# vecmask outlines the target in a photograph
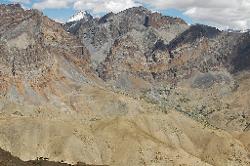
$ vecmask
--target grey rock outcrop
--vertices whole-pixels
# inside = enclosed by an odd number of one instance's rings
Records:
[[[153,13],[147,9],[143,7],[134,7],[121,12],[116,14],[112,13],[108,13],[104,17],[92,19],[86,22],[79,21],[75,26],[69,29],[69,27],[66,23],[66,29],[77,36],[85,43],[91,54],[91,58],[92,62],[94,68],[97,69],[100,64],[105,61],[112,47],[116,47],[117,43],[124,38],[129,37],[136,40],[136,37],[140,37],[140,39],[144,41],[138,41],[140,46],[146,50],[140,50],[144,53],[148,51],[147,47],[151,47],[158,39],[162,39],[167,43],[174,38],[180,33],[187,29],[188,25],[181,19],[164,16],[158,13]],[[145,41],[145,43],[142,42]]]
[[[28,78],[39,76],[48,73],[56,62],[54,57],[57,55],[63,56],[70,61],[77,63],[81,61],[83,62],[81,67],[87,69],[89,60],[89,54],[86,48],[73,36],[64,31],[63,26],[42,15],[43,14],[36,10],[24,10],[18,5],[0,5],[0,11],[1,15],[0,19],[1,23],[0,28],[0,57],[1,61],[0,66],[1,75],[14,76],[18,76]]]

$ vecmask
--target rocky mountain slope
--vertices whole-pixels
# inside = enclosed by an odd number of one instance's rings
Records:
[[[84,19],[76,23],[75,22],[73,27],[72,24],[66,24],[66,29],[70,32],[74,34],[85,43],[87,47],[91,53],[93,67],[97,68],[100,63],[104,61],[113,46],[117,44],[124,38],[129,37],[142,44],[141,52],[144,53],[148,51],[148,47],[153,47],[153,44],[158,40],[156,39],[161,38],[167,42],[176,37],[176,35],[184,31],[188,27],[186,23],[181,19],[164,16],[158,13],[153,13],[145,8],[141,7],[134,8],[128,9],[117,14],[109,13],[104,16],[100,18],[94,18],[87,21]]]
[[[111,13],[99,19],[94,19],[90,21],[84,22],[79,21],[79,26],[72,31],[68,29],[71,33],[77,35],[85,44],[87,39],[93,41],[97,38],[102,38],[95,34],[92,36],[86,36],[89,27],[97,29],[109,24],[109,33],[114,34],[118,34],[115,32],[123,32],[118,35],[113,35],[111,44],[104,53],[100,54],[102,60],[97,67],[97,73],[107,83],[131,93],[142,94],[147,98],[175,110],[182,111],[196,118],[204,120],[214,124],[217,127],[232,130],[247,130],[249,126],[249,105],[238,100],[228,102],[227,100],[242,90],[245,93],[249,93],[249,88],[247,88],[249,73],[249,32],[243,33],[221,31],[213,27],[202,25],[187,26],[183,20],[163,16],[157,13],[153,13],[142,7],[137,7],[115,14]],[[189,102],[185,103],[178,101],[185,97]],[[101,47],[106,46],[105,42],[100,42]],[[237,114],[243,114],[243,119],[239,116],[235,115],[237,110]],[[92,42],[90,47],[95,47],[96,42]],[[91,24],[99,20],[99,24]],[[234,117],[234,123],[230,120]],[[217,121],[224,123],[220,125]],[[96,57],[92,53],[91,57]],[[195,98],[200,95],[200,99]],[[104,40],[109,37],[103,37]],[[230,107],[236,107],[234,110]],[[125,26],[117,26],[121,24]],[[187,88],[187,92],[183,90]],[[225,120],[225,115],[228,116]]]
[[[65,31],[61,25],[44,16],[39,12],[35,10],[24,10],[18,5],[1,5],[0,8],[1,14],[0,39],[0,51],[1,65],[0,63],[1,96],[3,100],[7,97],[9,101],[13,101],[21,103],[28,101],[36,103],[46,103],[46,89],[50,89],[47,94],[48,96],[54,90],[63,86],[68,81],[76,81],[84,83],[88,81],[87,75],[91,76],[91,69],[89,65],[90,57],[88,50],[76,38]],[[55,87],[54,84],[60,84]]]
[[[164,16],[158,13],[154,13],[142,7],[131,8],[116,14],[110,13],[100,18],[94,18],[88,14],[89,18],[70,22],[62,25],[51,20],[35,10],[24,10],[18,5],[0,5],[0,86],[1,90],[0,107],[0,148],[26,161],[43,157],[53,161],[62,161],[73,164],[80,162],[99,165],[174,165],[231,165],[244,166],[250,164],[250,112],[249,98],[250,94],[249,51],[249,33],[224,32],[212,27],[201,25],[188,25],[181,19]]]

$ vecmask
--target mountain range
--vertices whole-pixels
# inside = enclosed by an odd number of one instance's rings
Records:
[[[19,4],[0,5],[0,148],[24,160],[34,160],[38,157],[43,157],[53,161],[64,161],[71,164],[81,162],[89,164],[112,165],[250,165],[250,158],[250,36],[249,32],[222,31],[214,27],[199,24],[195,25],[189,25],[180,18],[169,17],[142,7],[134,7],[118,13],[109,13],[99,18],[93,16],[89,13],[81,11],[71,18],[64,24],[58,23],[47,17],[37,10],[23,10]]]

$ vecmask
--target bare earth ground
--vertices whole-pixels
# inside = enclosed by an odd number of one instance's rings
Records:
[[[41,107],[33,113],[28,111],[25,116],[25,111],[21,114],[16,113],[13,108],[21,108],[25,110],[33,109],[25,106],[9,105],[5,112],[13,112],[13,114],[2,114],[0,121],[1,130],[0,145],[4,150],[11,151],[13,155],[17,156],[24,160],[35,159],[40,156],[49,158],[50,160],[57,161],[63,160],[69,163],[75,163],[79,161],[94,164],[121,165],[230,165],[249,165],[249,132],[228,132],[208,126],[195,121],[189,117],[178,112],[169,110],[165,111],[157,105],[151,104],[142,99],[136,99],[132,96],[117,93],[101,88],[86,85],[80,88],[78,95],[66,94],[60,99],[65,102],[71,110],[66,112],[51,110],[49,105]]]

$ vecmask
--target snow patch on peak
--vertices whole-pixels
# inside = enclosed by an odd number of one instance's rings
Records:
[[[79,12],[72,16],[67,22],[72,22],[79,21],[83,19],[85,20],[83,21],[87,21],[93,18],[91,14],[89,12],[85,11],[79,11]]]

